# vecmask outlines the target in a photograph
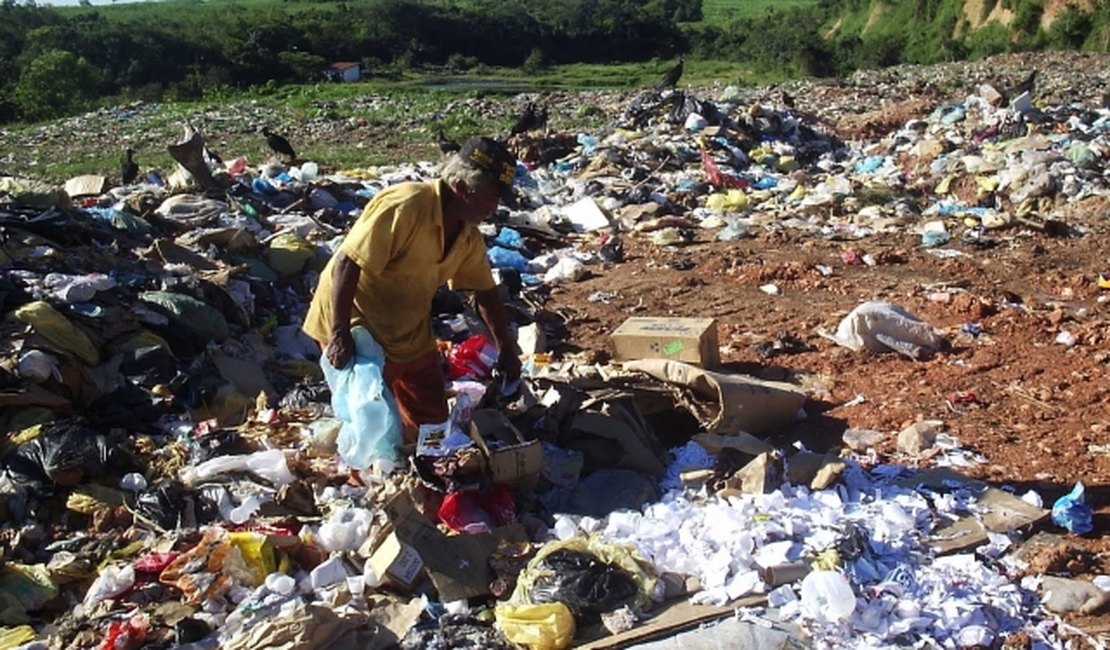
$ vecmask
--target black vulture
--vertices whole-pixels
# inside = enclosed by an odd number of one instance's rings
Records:
[[[676,86],[683,72],[684,64],[684,59],[679,56],[678,63],[663,76],[656,88],[658,90],[662,90],[669,87],[672,88]]]
[[[262,132],[266,137],[267,143],[270,149],[279,154],[287,156],[291,159],[295,159],[296,155],[294,150],[288,140],[284,137],[271,131],[268,127],[263,127]]]
[[[535,128],[536,119],[535,104],[529,101],[525,109],[511,129],[509,134],[514,135],[527,132]]]
[[[437,136],[439,148],[443,154],[447,154],[459,151],[461,149],[461,145],[457,142],[448,138],[444,132],[443,127],[439,126],[437,129]]]
[[[1035,81],[1037,73],[1037,69],[1033,69],[1025,79],[1014,88],[1010,94],[1013,98],[1027,92],[1032,96],[1035,92]]]
[[[139,169],[138,165],[133,161],[132,157],[134,153],[133,149],[127,147],[125,156],[121,163],[121,178],[123,184],[128,185],[134,182],[138,175]]]

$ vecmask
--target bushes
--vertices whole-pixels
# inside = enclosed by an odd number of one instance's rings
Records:
[[[22,119],[29,121],[49,119],[74,113],[89,107],[98,94],[98,73],[85,59],[65,50],[54,49],[45,52],[33,60],[22,72],[14,90],[14,102]]]

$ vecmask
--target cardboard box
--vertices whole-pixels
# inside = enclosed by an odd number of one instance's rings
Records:
[[[399,539],[395,531],[386,537],[369,558],[368,562],[376,575],[383,580],[387,580],[403,587],[410,587],[415,583],[424,567],[423,560],[416,550]]]
[[[714,318],[671,318],[631,317],[620,325],[611,335],[617,361],[659,358],[689,363],[705,368],[714,368],[720,364],[717,324]]]
[[[407,494],[400,494],[385,505],[386,514],[394,528],[394,535],[398,542],[411,548],[421,561],[442,601],[446,602],[490,594],[490,585],[497,576],[488,562],[501,542],[525,543],[529,540],[523,526],[515,524],[498,528],[491,533],[447,536],[416,510]]]
[[[475,443],[486,457],[491,477],[495,484],[518,485],[527,485],[538,477],[543,468],[543,455],[541,443],[537,440],[527,441],[502,412],[496,409],[478,409],[473,413],[470,434]]]

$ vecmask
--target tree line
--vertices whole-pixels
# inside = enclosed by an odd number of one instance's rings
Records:
[[[195,99],[211,92],[273,84],[319,81],[329,61],[358,61],[372,73],[437,66],[459,71],[482,65],[532,68],[549,64],[647,61],[685,54],[695,58],[739,60],[773,71],[822,76],[845,74],[856,67],[979,56],[1018,47],[1081,47],[1105,22],[1082,15],[1069,16],[1064,29],[1015,40],[1009,31],[958,41],[952,37],[963,0],[914,0],[899,2],[885,27],[866,34],[841,33],[831,38],[821,31],[843,12],[864,11],[870,0],[816,0],[812,5],[719,24],[703,23],[701,0],[289,0],[248,3],[208,3],[186,0],[65,12],[26,0],[0,0],[0,122],[45,120],[87,109],[103,99]],[[1018,4],[1022,24],[1036,25],[1038,0],[999,0]]]

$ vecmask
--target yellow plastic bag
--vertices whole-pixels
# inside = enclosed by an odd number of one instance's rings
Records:
[[[748,203],[748,197],[743,190],[737,189],[731,189],[726,193],[716,193],[709,196],[707,200],[706,207],[713,210],[724,212],[738,212],[744,209]]]
[[[538,605],[502,603],[495,607],[495,617],[498,626],[509,641],[532,650],[561,650],[569,646],[576,632],[576,625],[570,609],[561,603],[536,604]]]
[[[120,342],[112,344],[111,349],[112,353],[122,353],[133,352],[145,348],[156,347],[170,350],[170,344],[158,335],[146,330],[141,331],[126,339]]]
[[[91,367],[99,365],[100,359],[99,353],[86,334],[45,301],[35,301],[26,304],[14,311],[13,315],[16,320],[32,326],[36,332],[56,348],[71,353],[86,365]]]
[[[255,586],[263,584],[266,577],[272,573],[279,571],[286,572],[289,568],[288,557],[282,552],[275,550],[265,535],[259,533],[246,531],[248,532],[230,532],[228,536],[231,544],[238,548],[243,561],[250,572]]]
[[[300,273],[308,262],[315,256],[315,246],[290,231],[278,235],[271,240],[268,249],[265,254],[266,263],[277,273],[283,277],[289,277]]]
[[[30,641],[34,640],[37,636],[35,631],[30,625],[21,625],[16,627],[8,627],[0,628],[0,650],[10,650],[25,644]]]

